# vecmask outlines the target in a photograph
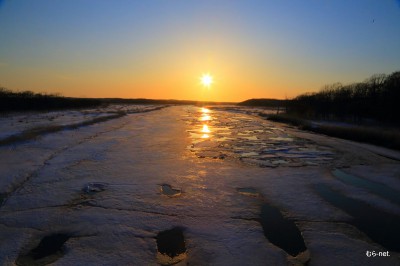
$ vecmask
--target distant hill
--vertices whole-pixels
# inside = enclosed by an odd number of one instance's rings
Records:
[[[123,104],[163,104],[184,105],[233,105],[237,103],[229,102],[222,102],[200,101],[185,100],[163,99],[155,99],[137,98],[133,99],[115,98],[104,98],[100,99],[97,99],[104,103]]]
[[[239,103],[236,105],[243,106],[256,106],[273,107],[284,106],[286,101],[287,100],[269,99],[265,98],[262,98],[258,99],[250,99]]]
[[[37,93],[30,91],[14,92],[0,86],[0,113],[16,111],[42,111],[57,110],[81,108],[91,108],[98,107],[110,104],[148,104],[155,105],[157,104],[168,105],[232,105],[237,104],[232,102],[221,102],[199,101],[164,99],[150,99],[138,98],[134,99],[112,98],[82,98],[66,97],[55,94],[51,94]]]

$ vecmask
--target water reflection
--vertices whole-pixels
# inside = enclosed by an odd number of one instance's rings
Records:
[[[211,110],[203,107],[200,109],[201,115],[202,116],[198,119],[201,121],[207,122],[212,120],[212,117],[208,114],[212,111]]]
[[[203,127],[201,132],[206,133],[210,133],[211,131],[209,129],[208,125],[204,124],[203,123]]]
[[[198,119],[201,121],[210,121],[211,120],[211,116],[204,114]]]
[[[202,107],[201,110],[202,113],[209,113],[210,111],[210,110],[204,107]]]
[[[237,108],[229,107],[211,109],[204,107],[191,107],[188,111],[187,122],[190,126],[189,132],[192,142],[189,149],[201,158],[224,158],[228,157],[240,159],[243,163],[265,167],[291,166],[296,167],[311,165],[316,165],[329,163],[334,158],[335,154],[329,149],[318,147],[311,141],[303,139],[294,138],[283,129],[264,120],[253,117],[245,113],[239,112]]]
[[[202,123],[201,127],[202,125],[201,133],[203,133],[201,137],[202,139],[206,139],[210,138],[210,135],[211,131],[208,124],[212,119],[210,115],[207,114],[210,113],[210,110],[206,108],[202,107],[201,110],[201,117],[198,119],[203,122]]]
[[[206,139],[210,137],[209,134],[204,134],[201,136],[202,139]]]

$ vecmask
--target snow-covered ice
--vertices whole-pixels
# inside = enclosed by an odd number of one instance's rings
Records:
[[[368,231],[354,225],[352,213],[320,195],[317,186],[322,184],[352,202],[361,202],[380,213],[399,218],[400,210],[398,203],[366,186],[359,186],[335,176],[336,169],[370,183],[376,183],[400,192],[400,162],[391,158],[400,157],[398,152],[382,148],[305,132],[260,118],[244,108],[237,109],[209,109],[190,106],[174,106],[149,112],[146,106],[130,106],[132,111],[121,117],[72,129],[45,134],[28,141],[0,146],[0,264],[7,265],[36,263],[58,265],[158,265],[169,260],[162,260],[157,243],[161,233],[178,227],[184,237],[184,252],[169,262],[179,265],[301,265],[308,261],[308,265],[399,265],[399,244],[386,247],[370,239]],[[49,120],[49,114],[9,115],[0,119],[1,139],[36,126],[49,126],[55,123],[76,123],[119,110],[115,105],[111,110],[73,111],[57,112],[56,118]],[[293,222],[301,233],[307,250],[294,257],[266,237],[262,222],[262,209],[264,205],[278,210],[287,221]],[[40,250],[50,238],[56,252],[43,255]],[[389,251],[390,257],[367,257],[366,251]],[[399,227],[389,223],[387,230],[399,235]]]

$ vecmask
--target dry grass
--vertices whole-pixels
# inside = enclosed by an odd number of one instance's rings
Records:
[[[297,126],[302,129],[307,129],[312,128],[311,123],[304,119],[298,116],[285,114],[274,114],[265,116],[268,120],[285,123],[292,125]]]
[[[269,120],[286,123],[297,126],[301,129],[323,134],[330,136],[361,142],[373,144],[390,148],[400,150],[400,131],[396,128],[389,129],[385,128],[375,127],[358,126],[356,125],[352,126],[328,125],[313,125],[308,121],[304,119],[297,116],[293,116],[285,114],[279,114],[277,115],[272,115],[268,116]]]

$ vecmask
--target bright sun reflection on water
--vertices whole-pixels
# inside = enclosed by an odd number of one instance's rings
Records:
[[[202,113],[208,113],[211,111],[209,109],[202,107],[201,110]]]
[[[206,133],[210,133],[211,131],[209,129],[208,125],[204,124],[203,123],[203,127],[201,132]]]
[[[201,132],[201,133],[205,133],[200,137],[203,139],[210,138],[210,136],[208,133],[212,132],[211,131],[207,123],[210,121],[211,121],[211,116],[207,114],[210,113],[210,110],[206,108],[202,107],[204,108],[201,108],[201,113],[202,113],[200,118],[198,119],[201,121],[203,121]]]
[[[204,114],[203,114],[201,118],[200,116],[200,121],[210,121],[211,120],[211,116]]]
[[[200,137],[204,139],[205,138],[209,138],[209,135],[208,134],[204,134]]]

